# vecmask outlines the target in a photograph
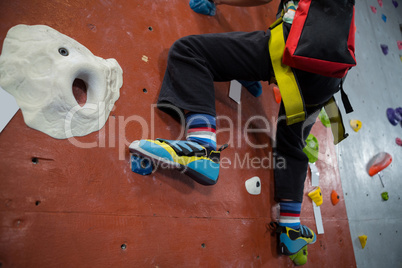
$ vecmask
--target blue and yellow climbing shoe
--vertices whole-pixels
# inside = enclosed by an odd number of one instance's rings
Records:
[[[305,245],[312,244],[316,242],[316,235],[311,229],[304,225],[300,225],[300,229],[298,230],[283,226],[278,226],[277,231],[279,235],[279,250],[281,254],[287,255],[291,255],[295,254],[301,250]]]
[[[220,155],[221,151],[227,147],[227,145],[222,146],[219,150],[216,151],[207,149],[195,142],[187,141],[178,141],[159,139],[154,140],[141,140],[132,142],[129,147],[130,153],[135,154],[146,159],[150,159],[156,167],[175,169],[181,170],[185,174],[189,176],[197,182],[204,185],[213,185],[218,181]]]
[[[270,229],[278,234],[278,245],[279,253],[285,255],[293,255],[303,249],[306,245],[316,243],[316,236],[314,232],[309,228],[307,226],[301,225],[299,231],[285,226],[281,226],[276,222],[272,222],[268,225]]]

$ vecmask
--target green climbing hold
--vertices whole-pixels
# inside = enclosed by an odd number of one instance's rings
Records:
[[[323,107],[318,116],[318,117],[322,123],[325,127],[330,127],[331,125],[330,120],[324,108]]]
[[[381,196],[384,201],[387,201],[389,198],[388,192],[384,192],[380,194],[382,195]]]
[[[318,159],[319,148],[319,144],[317,139],[313,134],[309,134],[309,135],[306,140],[306,145],[303,149],[303,151],[307,156],[309,160],[310,163],[315,163]]]
[[[300,250],[300,251],[293,255],[289,256],[292,261],[293,261],[296,266],[300,266],[306,264],[307,260],[307,256],[308,254],[307,249],[307,245]]]

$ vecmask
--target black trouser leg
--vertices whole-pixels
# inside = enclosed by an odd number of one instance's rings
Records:
[[[158,101],[159,107],[164,110],[167,110],[162,105],[170,104],[181,109],[188,110],[193,112],[204,113],[216,116],[215,109],[215,91],[213,81],[230,81],[234,79],[251,81],[270,80],[272,69],[268,48],[268,42],[271,32],[257,31],[252,33],[236,32],[198,35],[188,36],[180,39],[174,43],[169,52],[167,67]]]

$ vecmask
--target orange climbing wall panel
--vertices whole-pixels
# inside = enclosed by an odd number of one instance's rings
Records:
[[[186,35],[216,32],[265,30],[274,19],[278,1],[262,7],[244,8],[220,6],[214,18],[197,14],[189,8],[187,0],[151,1],[84,0],[79,1],[12,0],[0,2],[0,39],[2,43],[9,28],[18,24],[45,24],[75,39],[101,58],[116,58],[124,72],[120,98],[116,103],[104,128],[87,136],[68,140],[56,140],[25,125],[21,111],[17,113],[0,135],[0,267],[291,267],[294,263],[287,257],[277,255],[276,240],[266,225],[271,221],[273,200],[272,143],[278,106],[274,100],[272,88],[264,82],[262,96],[256,99],[243,89],[241,106],[228,98],[229,83],[216,83],[218,123],[218,144],[230,143],[229,148],[224,151],[219,182],[214,186],[201,186],[177,171],[158,171],[148,176],[140,176],[130,171],[128,145],[133,140],[159,137],[174,139],[180,136],[182,129],[179,123],[153,106],[156,102],[166,65],[168,50],[175,40]],[[355,267],[355,261],[336,158],[336,151],[329,131],[318,122],[312,130],[320,141],[320,159],[317,163],[324,200],[322,210],[325,234],[318,236],[318,242],[309,246],[308,267]],[[311,201],[306,195],[303,205],[302,222],[316,230]],[[243,182],[254,176],[260,176],[262,192],[255,197],[247,193]],[[330,193],[334,189],[340,194],[341,200],[335,208],[330,202]],[[263,158],[263,168],[254,168],[258,161]],[[306,182],[306,193],[311,189],[309,176]],[[249,144],[256,144],[266,148],[255,149]]]

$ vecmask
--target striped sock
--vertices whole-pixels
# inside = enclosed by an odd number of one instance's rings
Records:
[[[300,227],[300,220],[301,204],[300,202],[292,201],[281,201],[280,204],[280,210],[279,225],[282,226],[290,227],[290,228],[298,230]]]
[[[187,134],[186,138],[188,141],[192,141],[197,143],[203,146],[208,149],[215,150],[217,149],[216,140],[216,117],[206,114],[196,113],[186,113],[186,126]]]

